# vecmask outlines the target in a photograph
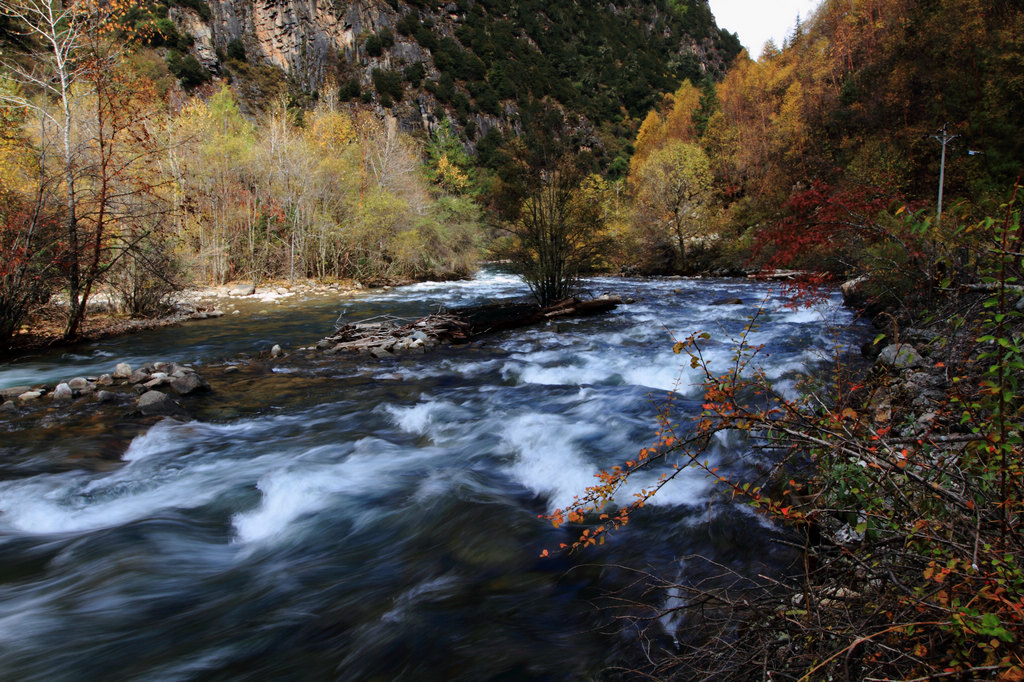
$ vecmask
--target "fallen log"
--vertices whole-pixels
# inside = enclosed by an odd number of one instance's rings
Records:
[[[595,299],[585,300],[570,298],[546,307],[528,303],[497,303],[444,311],[411,322],[387,316],[346,324],[316,344],[315,349],[328,353],[340,353],[351,352],[385,357],[396,354],[421,352],[439,346],[465,343],[484,335],[540,323],[556,318],[600,314],[614,309],[621,301],[620,297],[606,295]]]

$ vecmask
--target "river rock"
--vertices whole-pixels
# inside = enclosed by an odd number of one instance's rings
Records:
[[[5,400],[0,406],[0,414],[17,414],[19,410],[16,404],[11,400]]]
[[[742,305],[743,302],[741,298],[722,298],[711,302],[710,305],[720,306],[733,305]]]
[[[113,373],[113,378],[124,380],[129,379],[133,373],[130,365],[122,362],[117,364]]]
[[[892,344],[882,349],[878,357],[876,362],[895,369],[905,369],[922,366],[923,362],[922,357],[914,347],[908,344]]]
[[[109,386],[113,384],[113,377],[109,374],[101,374],[97,379],[95,383],[99,386]]]
[[[374,347],[369,350],[369,353],[374,357],[380,359],[391,357],[393,357],[393,353],[386,349],[382,347]]]
[[[68,386],[74,391],[78,391],[80,392],[89,388],[89,382],[83,377],[75,377],[67,382]]]
[[[43,391],[37,390],[30,390],[18,396],[19,401],[25,403],[34,401],[38,399],[43,395]]]
[[[141,368],[131,373],[129,379],[129,383],[134,384],[140,384],[149,380],[150,374],[149,372]]]
[[[209,391],[211,386],[201,377],[195,373],[190,373],[180,377],[175,377],[170,380],[170,385],[173,390],[180,395],[191,395],[195,393]]]
[[[51,398],[55,401],[61,401],[70,400],[74,397],[74,393],[68,383],[60,383],[54,388]]]
[[[28,386],[16,386],[14,387],[0,389],[0,402],[12,400],[27,392],[33,390]]]
[[[146,388],[153,389],[170,383],[170,378],[168,374],[164,372],[157,372],[149,376],[149,380],[144,382],[143,384]]]
[[[241,284],[233,288],[229,293],[233,296],[249,296],[255,294],[256,288],[255,284]]]
[[[280,345],[276,344],[271,348],[270,355],[273,358],[277,358],[283,356],[284,352]]]
[[[168,414],[177,411],[180,406],[172,399],[167,395],[158,391],[151,390],[142,394],[137,402],[137,406],[143,415],[148,416],[162,414]]]
[[[117,394],[113,392],[104,390],[99,390],[95,395],[96,400],[101,403],[109,403],[114,402],[117,398]]]

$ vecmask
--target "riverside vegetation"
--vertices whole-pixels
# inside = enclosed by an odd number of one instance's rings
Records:
[[[1024,160],[1021,137],[1023,11],[1014,2],[828,0],[779,47],[768,45],[757,62],[741,53],[720,82],[684,83],[650,112],[638,130],[626,178],[557,97],[535,105],[522,137],[480,147],[477,167],[451,124],[438,124],[428,140],[417,140],[327,90],[315,107],[277,106],[255,124],[227,86],[170,108],[127,49],[117,5],[75,4],[54,21],[43,4],[1,2],[26,58],[5,63],[0,180],[0,341],[10,341],[29,314],[63,288],[66,338],[77,334],[95,286],[117,289],[127,313],[150,313],[188,274],[213,282],[301,277],[375,279],[464,275],[485,247],[519,264],[543,304],[561,298],[586,271],[623,269],[641,273],[735,272],[785,266],[815,273],[794,290],[805,299],[828,277],[863,275],[848,291],[877,323],[879,360],[872,372],[857,372],[837,353],[834,375],[809,381],[798,397],[777,390],[757,368],[756,317],[738,340],[730,368],[707,366],[699,332],[678,341],[675,351],[705,372],[703,414],[690,426],[666,418],[657,442],[606,473],[577,503],[550,516],[555,524],[575,524],[569,548],[590,551],[643,507],[660,483],[621,507],[611,501],[633,473],[667,465],[665,481],[694,466],[790,530],[800,563],[787,577],[736,576],[723,566],[718,580],[688,585],[648,575],[652,589],[676,596],[677,647],[654,651],[631,672],[661,678],[884,679],[1024,679],[1024,575],[1022,571],[1021,330],[1022,254],[1017,183]],[[739,432],[773,455],[760,480],[737,480],[706,465],[700,454],[713,438]],[[957,136],[945,159],[946,212],[938,216],[930,199],[938,183],[941,131]],[[660,627],[666,614],[657,610],[638,617]]]

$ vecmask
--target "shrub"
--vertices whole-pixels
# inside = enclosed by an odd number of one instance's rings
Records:
[[[192,54],[184,55],[175,50],[170,50],[167,59],[168,68],[186,90],[190,90],[210,80],[211,75],[198,61]]]
[[[228,59],[244,62],[247,60],[245,47],[241,39],[236,38],[232,40],[227,44],[226,51],[226,55]]]
[[[378,68],[374,68],[371,73],[373,85],[381,98],[382,104],[386,96],[390,100],[401,101],[403,96],[404,88],[402,81],[402,74],[396,71]]]
[[[339,100],[344,102],[359,98],[361,91],[361,86],[359,80],[356,78],[349,78],[341,83],[339,87]]]

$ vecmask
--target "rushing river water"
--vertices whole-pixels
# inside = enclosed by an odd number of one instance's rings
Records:
[[[54,439],[0,438],[0,514],[0,680],[374,679],[449,680],[586,678],[633,655],[630,635],[612,631],[592,600],[632,582],[632,576],[593,564],[622,564],[685,580],[687,567],[679,558],[695,551],[738,569],[773,557],[772,528],[741,505],[708,501],[714,486],[698,473],[684,475],[656,496],[654,506],[606,545],[583,556],[539,558],[572,533],[552,526],[537,515],[572,501],[600,469],[627,459],[656,438],[656,406],[673,390],[679,419],[699,408],[698,374],[672,352],[672,339],[701,329],[713,334],[706,356],[723,371],[731,355],[730,341],[760,304],[767,309],[752,341],[765,344],[764,366],[783,387],[827,359],[838,325],[841,344],[859,334],[835,298],[813,309],[789,310],[770,285],[726,280],[591,280],[592,293],[614,292],[638,300],[607,315],[506,333],[471,346],[401,359],[328,358],[312,367],[281,364],[237,394],[218,386],[192,421],[165,419],[125,441],[104,467],[73,459],[88,438],[71,430]],[[386,313],[414,317],[448,307],[524,295],[520,280],[490,269],[471,282],[416,285],[344,300],[309,300],[233,318],[205,321],[0,365],[0,387],[110,371],[118,361],[170,360],[210,363],[279,343],[287,348],[311,344],[331,330],[333,323]],[[738,443],[722,442],[710,456],[731,471],[757,465]],[[711,305],[722,297],[740,297],[743,305]]]

